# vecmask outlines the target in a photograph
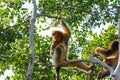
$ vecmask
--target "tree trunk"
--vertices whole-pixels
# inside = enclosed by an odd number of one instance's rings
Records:
[[[34,57],[35,53],[34,48],[35,50],[34,43],[34,25],[36,20],[36,16],[37,10],[36,1],[34,0],[32,0],[33,8],[33,13],[31,18],[30,31],[30,50],[31,54],[28,67],[28,71],[26,75],[26,80],[32,80],[32,76],[34,63]]]

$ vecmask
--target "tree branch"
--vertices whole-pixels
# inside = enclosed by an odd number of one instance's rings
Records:
[[[93,16],[96,14],[91,13],[91,11],[84,10],[80,8],[68,7],[69,8],[60,7],[62,8],[58,8],[48,9],[44,9],[45,12],[46,11],[57,11],[61,10],[59,11],[64,10],[78,10],[89,14]],[[56,18],[57,19],[58,18],[58,14],[55,16],[51,16],[47,14],[41,14],[41,10],[44,10],[42,9],[40,9],[40,13],[36,14],[39,16],[42,16],[50,18]]]
[[[102,66],[110,71],[110,74],[112,74],[114,70],[113,68],[103,62],[96,58],[92,57],[91,58],[90,62],[102,65]]]
[[[52,16],[45,14],[37,14],[38,18],[40,16],[48,17],[49,18],[53,18],[57,19],[59,17],[57,16]]]
[[[96,15],[90,12],[92,11],[88,11],[80,8],[70,7],[66,7],[68,8],[64,7],[62,8],[56,8],[48,9],[44,9],[44,11],[53,11],[66,10],[78,10],[92,15],[92,16]],[[41,10],[41,9],[40,8],[40,10]]]
[[[34,48],[35,50],[34,43],[34,25],[36,20],[36,16],[37,10],[36,1],[34,0],[32,0],[33,8],[33,13],[31,18],[30,31],[30,46],[31,54],[28,67],[28,71],[26,75],[26,79],[28,80],[32,80],[32,76],[34,63],[35,58],[34,60],[35,56],[35,53]]]
[[[106,68],[112,73],[113,73],[114,69],[103,62],[96,58],[92,57],[91,56],[91,60],[85,60],[87,59],[81,60],[70,60],[59,65],[58,67],[69,67],[67,66],[71,63],[80,62],[90,62],[95,64],[99,64]],[[53,65],[40,62],[40,64],[46,65],[52,67],[56,67]]]
[[[45,69],[51,67],[56,67],[54,65],[41,62],[39,62],[39,64],[44,66],[43,69]]]

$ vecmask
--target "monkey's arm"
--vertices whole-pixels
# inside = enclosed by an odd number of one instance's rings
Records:
[[[112,51],[114,52],[105,59],[118,59],[119,55],[119,53],[117,49],[115,50],[117,51]]]
[[[98,77],[97,75],[98,80],[100,80],[105,77],[110,75],[110,72],[107,70],[103,71],[101,71],[98,75]]]
[[[114,55],[113,56],[109,56],[105,58],[107,59],[114,59],[119,57]]]
[[[102,48],[98,47],[95,49],[95,53],[99,55],[100,56],[105,59],[107,55],[105,52],[107,51]]]
[[[117,62],[119,55],[119,54],[120,53],[116,52],[111,55],[107,57],[106,58],[106,59],[110,60],[114,60],[112,61],[116,60]]]
[[[60,24],[61,24],[63,31],[64,29],[64,34],[66,34],[68,38],[71,36],[71,31],[70,30],[65,23],[61,20],[60,19]]]
[[[50,56],[52,56],[54,52],[55,45],[52,43],[50,49]]]

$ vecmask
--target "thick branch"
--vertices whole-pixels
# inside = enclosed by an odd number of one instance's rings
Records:
[[[109,70],[111,74],[113,73],[114,69],[108,65],[96,58],[92,57],[91,58],[90,62],[99,64],[103,66],[105,68]]]
[[[34,0],[32,0],[33,6],[34,7],[33,12],[31,19],[30,30],[30,46],[31,54],[28,67],[28,71],[26,77],[27,80],[32,80],[32,76],[34,63],[35,58],[34,60],[35,56],[35,54],[34,47],[35,49],[34,44],[34,25],[36,20],[36,16],[37,10],[36,1]]]
[[[91,60],[85,60],[87,59],[81,60],[71,60],[63,63],[58,66],[59,67],[66,67],[69,66],[67,65],[71,63],[82,62],[90,62],[95,64],[99,64],[106,68],[111,72],[111,73],[115,70],[103,62],[96,58],[91,57]],[[39,63],[45,65],[52,67],[56,67],[54,65],[43,63]]]
[[[58,67],[68,67],[68,64],[75,62],[92,62],[89,60],[70,60],[70,61],[60,64]],[[45,68],[51,67],[55,67],[57,66],[54,66],[54,65],[41,62],[38,63],[41,65],[47,66]]]

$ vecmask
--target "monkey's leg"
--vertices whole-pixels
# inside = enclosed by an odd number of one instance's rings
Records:
[[[54,51],[54,53],[52,57],[53,61],[53,65],[57,66],[62,63],[62,49],[60,47],[56,47]]]
[[[60,67],[56,67],[56,80],[60,80],[60,70],[61,68]]]
[[[67,65],[70,67],[75,67],[80,69],[88,73],[89,72],[91,71],[91,67],[87,66],[87,65],[81,62],[73,62]]]
[[[110,75],[110,73],[107,69],[106,71],[103,71],[99,73],[97,78],[99,79],[97,80],[100,80],[105,77]]]

